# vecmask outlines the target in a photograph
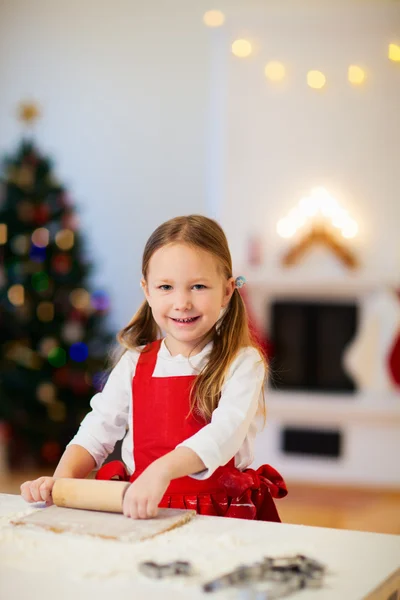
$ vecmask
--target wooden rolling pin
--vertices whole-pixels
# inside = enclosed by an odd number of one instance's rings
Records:
[[[130,484],[128,482],[95,480],[87,479],[78,479],[60,478],[55,481],[52,492],[52,498],[55,505],[63,507],[119,513],[123,513],[122,508],[123,498],[126,491]]]

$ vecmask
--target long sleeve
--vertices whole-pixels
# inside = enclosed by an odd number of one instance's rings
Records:
[[[211,422],[194,435],[177,446],[184,446],[192,449],[199,456],[206,466],[206,470],[191,476],[197,479],[207,479],[220,466],[226,464],[241,448],[254,422],[262,396],[265,368],[257,350],[253,348],[246,348],[240,352],[232,364],[222,390],[218,407],[213,412]]]
[[[124,437],[129,423],[129,418],[131,409],[132,381],[138,358],[138,352],[129,351],[124,354],[110,374],[103,391],[93,397],[90,404],[92,409],[84,418],[77,433],[68,445],[77,444],[85,448],[92,456],[96,462],[96,467],[99,468],[108,455],[113,451],[116,442]]]

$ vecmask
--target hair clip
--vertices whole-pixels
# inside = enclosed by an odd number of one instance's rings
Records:
[[[245,277],[243,276],[237,276],[235,280],[235,288],[239,289],[241,288],[245,285],[246,281]]]

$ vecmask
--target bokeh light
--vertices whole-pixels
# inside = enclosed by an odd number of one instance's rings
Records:
[[[240,39],[233,42],[232,47],[232,53],[237,57],[241,58],[245,58],[251,55],[252,51],[252,47],[250,42],[244,39]]]
[[[204,14],[203,19],[204,24],[210,27],[214,28],[219,27],[223,25],[225,21],[225,15],[219,10],[212,10],[208,11]]]

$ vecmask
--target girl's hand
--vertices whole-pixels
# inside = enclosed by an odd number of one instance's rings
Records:
[[[165,470],[160,468],[157,463],[153,463],[130,485],[125,494],[123,502],[123,514],[134,519],[144,519],[156,517],[158,513],[158,505],[162,498],[170,482],[170,477],[166,474]]]
[[[27,481],[23,483],[20,487],[22,497],[25,501],[30,503],[35,502],[39,502],[44,501],[48,505],[53,504],[52,497],[52,491],[55,480],[55,478],[45,476],[47,477],[41,477],[33,481]]]

